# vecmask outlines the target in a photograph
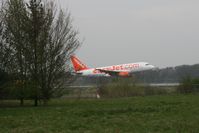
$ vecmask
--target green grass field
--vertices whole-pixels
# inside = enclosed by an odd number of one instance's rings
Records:
[[[195,133],[199,132],[199,94],[192,94],[188,95],[178,95],[156,96],[138,97],[118,99],[84,100],[70,100],[66,99],[62,100],[52,100],[48,106],[32,107],[28,106],[24,107],[4,107],[0,108],[0,133],[20,133],[25,132],[32,133],[66,133],[70,132],[81,133],[121,133],[125,132],[140,133],[161,133],[165,132],[172,133]]]

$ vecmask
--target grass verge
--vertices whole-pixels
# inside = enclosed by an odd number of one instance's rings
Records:
[[[67,132],[82,133],[80,132],[89,133],[93,132],[98,133],[104,132],[111,133],[135,132],[142,133],[147,133],[151,132],[155,133],[170,132],[199,132],[199,94],[190,94],[188,95],[176,95],[154,96],[140,97],[126,98],[114,99],[88,100],[90,99],[82,100],[69,100],[71,99],[53,100],[51,101],[48,106],[32,107],[29,106],[25,107],[8,107],[0,108],[0,133],[19,133],[23,132],[36,133],[52,133]]]

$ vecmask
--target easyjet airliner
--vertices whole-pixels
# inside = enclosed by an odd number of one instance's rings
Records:
[[[125,64],[109,66],[96,68],[90,68],[88,67],[80,61],[77,57],[73,56],[71,56],[71,61],[73,65],[75,73],[78,75],[87,76],[115,76],[128,77],[132,74],[130,73],[142,71],[148,70],[156,68],[155,67],[146,62],[141,62]]]

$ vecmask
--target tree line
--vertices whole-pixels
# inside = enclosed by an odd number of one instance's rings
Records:
[[[1,3],[0,10],[0,81],[0,98],[12,97],[20,100],[22,106],[25,99],[30,99],[34,100],[34,104],[36,107],[41,99],[45,103],[56,93],[61,91],[63,82],[70,82],[71,76],[68,72],[69,70],[69,59],[71,54],[81,45],[78,36],[78,32],[72,25],[71,16],[69,12],[64,12],[62,9],[56,8],[56,4],[52,1],[38,0],[6,0]]]
[[[199,64],[194,64],[196,65],[184,65],[173,67],[169,67],[153,71],[153,70],[143,72],[135,73],[135,78],[136,76],[137,80],[145,83],[177,83],[181,82],[184,78],[190,76],[188,77],[195,78],[199,78]]]

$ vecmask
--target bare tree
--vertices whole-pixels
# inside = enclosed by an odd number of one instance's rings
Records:
[[[24,0],[8,0],[4,9],[3,12],[5,18],[4,22],[5,26],[4,34],[7,36],[3,36],[6,42],[2,45],[4,49],[7,45],[9,52],[10,59],[11,64],[15,64],[15,66],[12,70],[13,73],[17,73],[17,77],[23,84],[23,93],[27,92],[31,93],[30,97],[34,99],[36,107],[38,104],[38,100],[44,100],[44,103],[48,101],[56,91],[60,91],[61,85],[62,87],[64,77],[66,77],[65,73],[70,70],[66,66],[70,56],[78,47],[80,44],[78,37],[78,32],[73,29],[71,20],[70,13],[64,13],[61,9],[59,10],[57,9],[52,1],[30,0],[28,3]],[[29,89],[32,91],[27,91]]]

